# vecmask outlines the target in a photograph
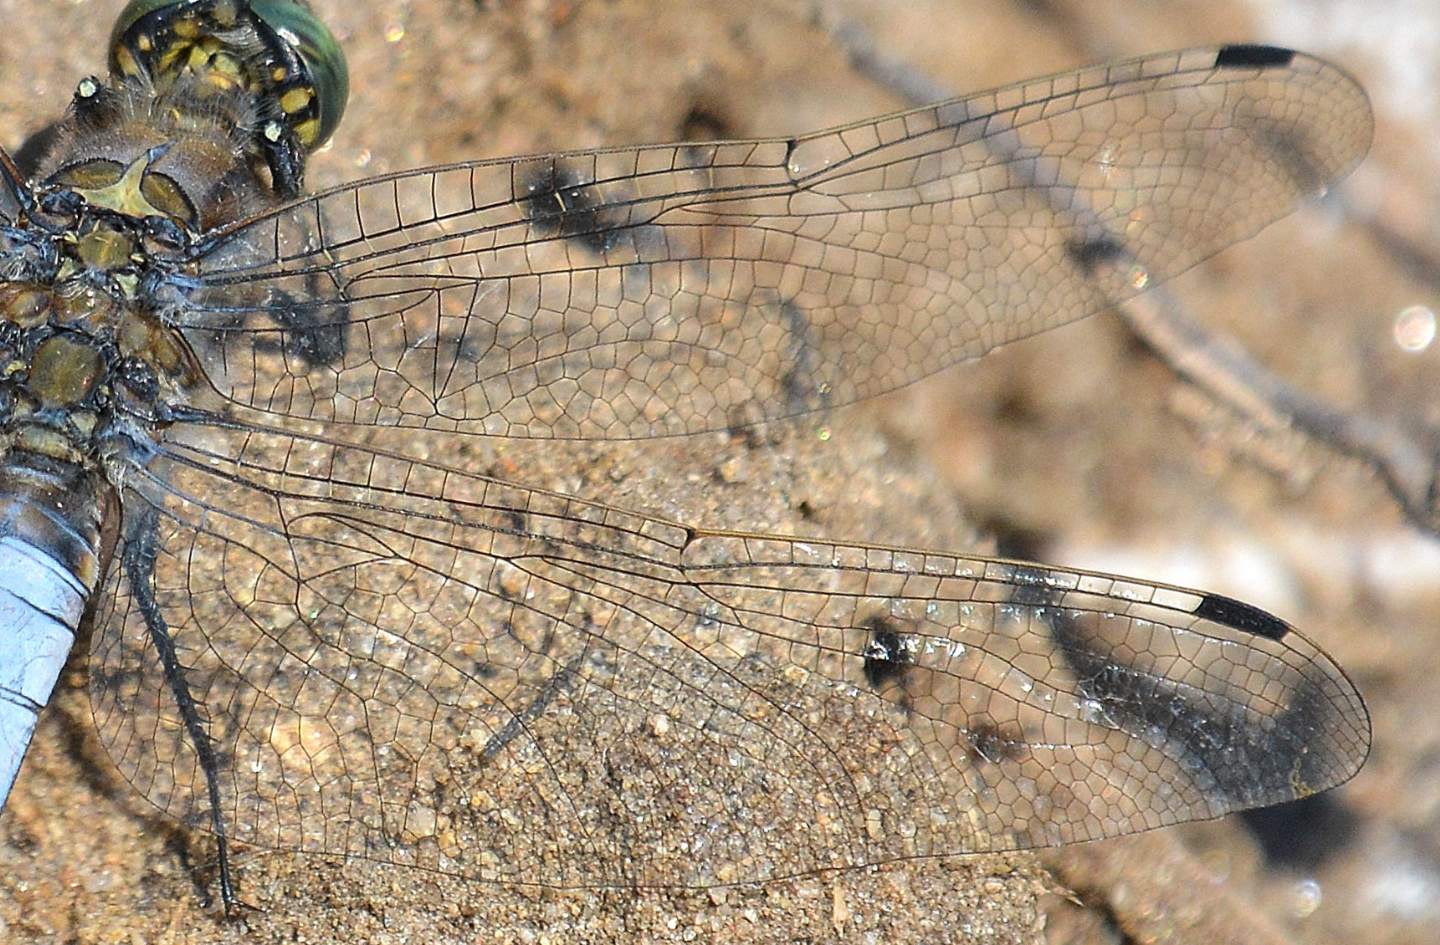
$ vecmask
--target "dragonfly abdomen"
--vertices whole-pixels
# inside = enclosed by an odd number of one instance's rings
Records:
[[[84,611],[102,572],[102,493],[96,474],[77,465],[26,450],[11,450],[0,462],[0,806],[4,803],[30,741],[41,709],[46,704],[72,646]]]

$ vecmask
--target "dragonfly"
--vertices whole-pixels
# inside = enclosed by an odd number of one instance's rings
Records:
[[[1367,153],[1373,125],[1365,92],[1339,68],[1291,49],[1231,44],[1106,63],[802,136],[563,152],[394,172],[307,195],[306,158],[341,126],[349,77],[340,46],[308,5],[281,0],[131,0],[112,31],[108,76],[81,79],[69,112],[16,155],[0,154],[0,572],[0,802],[10,791],[36,723],[77,636],[85,638],[94,726],[119,772],[158,811],[214,837],[223,905],[237,907],[231,845],[404,864],[476,881],[584,888],[704,887],[927,857],[1048,847],[1107,838],[1305,797],[1351,779],[1369,754],[1370,720],[1361,695],[1329,655],[1278,616],[1219,594],[1095,572],[963,553],[711,529],[498,478],[467,467],[465,444],[481,437],[608,441],[689,436],[831,412],[1131,298],[1243,239],[1343,178]]]

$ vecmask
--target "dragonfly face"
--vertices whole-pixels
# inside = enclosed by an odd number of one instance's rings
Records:
[[[9,212],[4,319],[10,373],[0,396],[8,560],[74,577],[46,624],[73,629],[74,603],[93,599],[92,698],[101,738],[129,782],[169,815],[250,845],[406,862],[476,879],[574,886],[705,885],[920,856],[1053,845],[1105,837],[1305,795],[1348,779],[1368,750],[1368,720],[1358,694],[1328,657],[1279,619],[1228,598],[1128,579],[955,554],[716,532],[484,477],[457,460],[465,436],[618,439],[697,433],[844,406],[1127,297],[1249,234],[1355,164],[1369,141],[1365,97],[1341,72],[1297,53],[1245,46],[1184,52],[1098,67],[823,133],[785,139],[548,155],[388,175],[292,202],[307,144],[324,136],[335,60],[310,79],[278,69],[252,82],[205,24],[260,14],[247,37],[272,24],[258,3],[133,4],[122,17],[122,64],[108,84],[83,85],[74,121]],[[154,89],[167,105],[117,129],[113,102],[149,103]],[[799,806],[819,812],[806,832],[778,829]],[[264,64],[306,62],[245,39]],[[39,577],[8,591],[35,610]]]

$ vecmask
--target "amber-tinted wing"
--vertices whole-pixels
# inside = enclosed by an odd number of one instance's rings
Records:
[[[1324,653],[1277,618],[1226,598],[1098,574],[866,545],[709,532],[362,448],[256,429],[180,425],[149,464],[126,479],[129,522],[157,518],[156,595],[220,756],[222,811],[232,838],[267,847],[364,856],[478,878],[565,885],[710,885],[927,855],[1029,847],[1095,839],[1300,797],[1348,779],[1367,755],[1370,723],[1358,693]],[[99,615],[91,665],[98,730],[126,777],[162,809],[198,827],[209,824],[205,784],[124,576],[115,568],[113,612]]]
[[[1232,46],[1158,55],[1072,72],[797,138],[580,152],[399,173],[352,184],[231,227],[204,242],[198,284],[171,315],[195,345],[223,397],[288,417],[535,437],[631,437],[701,431],[840,405],[887,391],[999,345],[1071,321],[1174,275],[1275,220],[1349,171],[1369,147],[1372,120],[1363,90],[1335,67],[1286,49]]]

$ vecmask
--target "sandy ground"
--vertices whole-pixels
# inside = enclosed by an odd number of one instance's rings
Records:
[[[113,771],[93,735],[77,666],[47,717],[0,826],[0,938],[16,942],[998,941],[1002,942],[1431,941],[1440,916],[1440,735],[1434,681],[1440,673],[1440,584],[1436,542],[1407,527],[1371,474],[1315,445],[1258,433],[1180,382],[1105,316],[1005,351],[877,404],[833,418],[828,442],[802,426],[756,440],[715,436],[643,447],[572,450],[485,444],[488,460],[544,484],[707,524],[1008,552],[1207,587],[1270,607],[1320,641],[1357,679],[1375,715],[1375,750],[1367,769],[1328,803],[1254,833],[1237,819],[1037,857],[968,858],[714,893],[674,896],[540,894],[463,886],[407,871],[278,856],[246,859],[240,882],[257,911],[228,924],[200,905],[189,868],[210,850],[154,816]],[[787,133],[877,114],[901,104],[894,90],[856,71],[825,26],[840,20],[862,27],[889,57],[958,92],[1118,55],[1246,37],[1286,41],[1285,25],[1355,72],[1374,92],[1378,116],[1375,154],[1344,194],[1426,250],[1437,246],[1436,115],[1374,30],[1299,28],[1270,3],[1261,17],[1244,4],[993,3],[671,3],[417,0],[413,2],[315,3],[349,50],[354,97],[344,130],[311,172],[316,185],[447,159],[694,136]],[[1173,284],[1205,324],[1233,334],[1283,376],[1338,403],[1440,423],[1436,351],[1404,353],[1389,339],[1394,315],[1409,304],[1437,305],[1435,274],[1388,251],[1360,214],[1306,210]],[[63,106],[77,76],[98,70],[115,2],[2,3],[0,138],[13,145]],[[1397,2],[1390,31],[1423,31]],[[1285,858],[1261,844],[1280,836],[1301,847]]]

